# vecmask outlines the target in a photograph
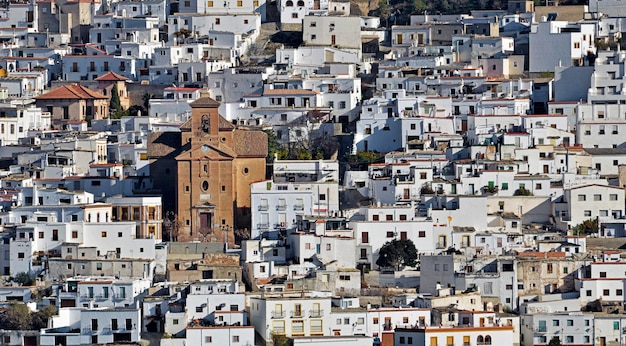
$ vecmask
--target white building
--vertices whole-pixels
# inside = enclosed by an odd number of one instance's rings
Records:
[[[408,325],[396,329],[394,335],[394,345],[437,345],[441,344],[450,345],[514,345],[515,335],[514,330],[514,326],[501,323],[494,312],[468,311],[458,313],[458,325],[452,326],[416,326]]]
[[[59,315],[53,317],[49,322],[49,328],[41,330],[40,345],[47,345],[51,346],[60,344],[69,345],[101,344],[126,342],[135,344],[141,340],[141,330],[140,307],[123,307],[119,308],[99,308],[95,309],[75,308],[59,308]]]
[[[586,65],[585,61],[589,53],[595,53],[594,39],[595,33],[595,23],[570,23],[563,21],[540,21],[542,22],[532,23],[529,38],[529,72],[553,72],[557,66],[581,66]],[[546,51],[545,47],[552,47]]]
[[[566,344],[593,345],[594,315],[577,312],[551,313],[550,314],[542,313],[522,315],[520,325],[520,332],[524,345],[548,344],[553,337],[558,337],[561,343]]]
[[[337,161],[321,160],[302,161],[284,160],[276,160],[274,164],[274,175],[273,180],[260,182],[251,184],[251,202],[252,218],[251,239],[256,239],[263,233],[265,237],[275,238],[280,230],[293,229],[298,215],[318,215],[331,216],[337,213],[339,209],[339,170]]]
[[[331,316],[331,301],[330,297],[303,297],[299,295],[290,297],[286,296],[267,297],[251,297],[249,305],[250,316],[250,320],[255,329],[256,333],[260,334],[261,338],[266,341],[271,341],[272,335],[283,335],[288,337],[297,336],[330,336]]]

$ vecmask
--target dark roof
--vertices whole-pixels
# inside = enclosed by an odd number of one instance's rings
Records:
[[[584,148],[584,151],[591,155],[626,155],[626,148]]]
[[[169,156],[172,157],[176,156],[180,152],[181,136],[181,132],[156,132],[148,134],[148,138],[147,153],[149,158],[156,158]]]

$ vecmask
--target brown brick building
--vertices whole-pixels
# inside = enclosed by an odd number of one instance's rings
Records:
[[[176,170],[176,187],[174,193],[176,197],[175,211],[182,225],[177,235],[178,241],[223,241],[226,237],[232,245],[234,237],[234,230],[250,229],[250,183],[265,179],[265,158],[267,154],[267,135],[263,132],[238,129],[218,114],[219,103],[209,98],[200,98],[192,103],[192,118],[181,126],[180,147],[176,149],[149,151],[151,158],[156,165],[155,173],[162,170],[165,174],[162,180],[170,180],[174,178],[171,170]],[[157,148],[165,144],[156,134],[150,142]],[[167,182],[164,181],[163,189],[164,199],[168,199]],[[166,159],[162,159],[156,155],[159,151],[163,153]]]

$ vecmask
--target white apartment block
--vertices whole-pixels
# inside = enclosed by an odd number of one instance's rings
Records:
[[[272,181],[262,181],[251,185],[251,198],[252,220],[251,239],[257,239],[262,233],[271,238],[275,238],[280,230],[293,229],[298,215],[318,215],[331,216],[337,213],[339,209],[339,194],[338,190],[339,170],[337,162],[328,160],[295,161],[289,160],[276,160],[274,164],[274,176]]]
[[[337,46],[349,50],[361,51],[361,34],[360,27],[361,21],[360,17],[351,17],[327,15],[329,16],[305,16],[302,21],[303,40],[305,45]]]
[[[618,302],[620,304],[624,302],[624,284],[626,281],[626,262],[594,262],[589,265],[588,269],[583,268],[583,277],[579,278],[580,284],[580,300],[581,304],[587,304],[597,300]]]
[[[529,72],[553,72],[557,66],[584,66],[587,55],[591,52],[595,52],[594,40],[595,32],[595,23],[570,23],[563,21],[543,21],[531,24],[531,31],[529,37]],[[543,49],[551,46],[550,50]]]
[[[14,145],[18,144],[19,140],[23,138],[29,137],[29,132],[36,130],[40,130],[49,129],[51,125],[51,116],[49,112],[44,112],[39,108],[29,105],[23,106],[12,102],[5,107],[0,108],[0,144],[4,145]]]
[[[80,345],[89,344],[129,342],[130,343],[139,342],[141,338],[140,333],[140,309],[135,307],[127,307],[123,308],[101,308],[95,309],[73,308],[61,308],[58,316],[54,316],[49,323],[51,327],[41,331],[40,342],[41,345],[56,345],[60,344],[69,345]]]
[[[563,344],[593,345],[594,318],[593,314],[577,312],[550,313],[543,313],[521,315],[520,328],[521,339],[523,345],[527,345],[548,344],[553,337],[558,337]]]
[[[307,16],[314,13],[322,14],[327,12],[329,3],[328,0],[281,0],[276,3],[280,13],[280,24],[302,24],[303,19]]]
[[[394,335],[394,345],[409,345],[413,344],[418,345],[514,345],[515,336],[514,327],[515,326],[501,323],[494,312],[470,311],[465,312],[458,312],[458,325],[452,326],[430,326],[408,325],[396,329]]]
[[[256,333],[260,334],[261,338],[266,341],[271,340],[273,334],[278,335],[284,335],[288,337],[297,336],[329,336],[331,323],[331,299],[328,297],[303,297],[299,296],[255,297],[251,297],[249,302],[250,320],[255,329]]]
[[[594,184],[577,186],[565,190],[564,195],[564,203],[556,203],[555,210],[561,221],[572,227],[582,223],[584,220],[597,218],[601,221],[608,221],[611,219],[620,219],[624,214],[624,192],[622,188],[611,186]]]

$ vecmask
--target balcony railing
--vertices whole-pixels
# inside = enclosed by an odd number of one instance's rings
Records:
[[[259,223],[258,226],[259,229],[268,229],[269,227],[269,223]]]
[[[323,310],[310,310],[310,317],[313,318],[318,318],[323,316]]]
[[[298,211],[302,211],[304,208],[304,206],[302,205],[294,205],[294,210]]]
[[[285,311],[283,310],[279,311],[272,311],[271,314],[271,318],[276,319],[280,319],[285,318]]]
[[[285,205],[277,205],[276,208],[277,211],[285,211],[287,208],[287,206]]]
[[[265,211],[269,210],[269,206],[267,205],[260,205],[258,208],[259,211]]]
[[[303,317],[303,311],[299,310],[292,310],[290,313],[291,317],[294,318]]]

